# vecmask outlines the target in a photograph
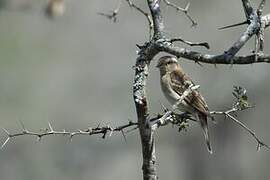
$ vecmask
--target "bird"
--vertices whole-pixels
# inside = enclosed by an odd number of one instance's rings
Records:
[[[177,103],[181,96],[190,85],[194,85],[191,78],[185,73],[183,69],[180,65],[175,57],[171,56],[164,56],[159,59],[156,67],[160,69],[160,83],[162,91],[167,100],[173,105],[178,104],[177,107],[178,110],[191,114],[200,124],[202,128],[206,143],[208,151],[212,154],[212,150],[209,137],[208,126],[208,122],[207,124],[208,117],[211,117],[209,109],[203,97],[198,90],[194,90],[187,96],[184,99],[181,103]]]

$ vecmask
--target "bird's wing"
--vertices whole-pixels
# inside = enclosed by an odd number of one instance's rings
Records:
[[[181,96],[185,90],[189,87],[190,83],[194,84],[190,78],[185,74],[183,74],[177,71],[174,71],[170,73],[171,79],[171,87],[175,92]],[[206,115],[209,115],[209,110],[207,105],[204,99],[200,93],[196,90],[191,93],[191,94],[187,96],[184,100],[187,104],[191,106],[200,112]]]

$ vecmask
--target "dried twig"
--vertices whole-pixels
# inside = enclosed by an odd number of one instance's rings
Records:
[[[224,116],[229,118],[230,119],[234,122],[241,126],[243,128],[250,134],[254,137],[253,138],[257,141],[257,150],[259,151],[261,147],[265,147],[270,150],[270,146],[264,143],[261,139],[257,137],[254,131],[252,130],[246,125],[242,122],[235,118],[235,117],[231,114],[239,111],[243,111],[241,110],[236,108],[232,108],[232,109],[225,111],[213,111],[212,110],[211,115],[224,115]]]
[[[232,108],[226,111],[212,111],[211,114],[214,115],[223,115],[226,117],[227,117],[239,125],[243,128],[249,133],[250,133],[257,142],[257,150],[260,150],[261,147],[265,147],[269,149],[270,149],[270,146],[269,146],[256,136],[254,131],[253,131],[246,125],[233,116],[232,114],[236,112],[245,110],[253,107],[253,105],[252,107],[248,101],[248,98],[246,89],[239,86],[234,86],[233,96],[237,99],[235,101],[233,104]]]
[[[116,9],[113,10],[112,13],[105,13],[99,12],[98,14],[107,18],[110,20],[113,20],[114,23],[118,22],[117,21],[117,16],[119,12],[121,5],[121,0],[119,0],[118,4],[116,8]]]
[[[190,3],[187,4],[185,8],[180,8],[182,7],[175,5],[177,4],[171,3],[171,2],[167,0],[163,0],[164,3],[169,6],[176,9],[177,11],[181,11],[181,12],[185,13],[185,14],[191,22],[192,23],[191,27],[194,27],[198,25],[198,23],[194,20],[193,19],[188,13],[190,5]]]
[[[139,7],[130,0],[126,0],[130,7],[135,9],[146,17],[149,25],[149,34],[150,38],[149,38],[150,40],[152,36],[153,26],[153,21],[151,15],[146,12]]]
[[[138,123],[137,123],[130,121],[127,124],[113,128],[114,127],[108,126],[100,127],[100,125],[94,128],[90,127],[86,128],[88,129],[73,131],[68,131],[64,130],[60,131],[54,130],[54,129],[50,123],[48,121],[48,128],[45,129],[40,132],[36,132],[26,129],[25,125],[20,121],[21,127],[22,127],[22,131],[17,133],[10,133],[7,129],[3,128],[2,128],[8,137],[7,138],[2,145],[1,148],[4,148],[10,140],[20,136],[33,136],[37,137],[38,142],[39,141],[44,137],[46,136],[59,135],[69,136],[71,140],[74,136],[82,135],[86,135],[89,136],[94,135],[101,134],[103,139],[111,136],[113,132],[121,132],[125,140],[126,140],[125,134],[124,130],[129,128],[131,127],[138,126]]]
[[[179,41],[184,43],[190,46],[202,46],[208,49],[210,49],[210,45],[206,42],[194,42],[196,43],[188,41],[187,41],[181,38],[175,38],[168,40],[168,42],[172,42],[171,43]]]

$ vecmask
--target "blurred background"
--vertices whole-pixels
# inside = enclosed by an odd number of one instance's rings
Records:
[[[116,23],[96,13],[100,12],[109,13],[118,5],[118,0],[65,0],[66,10],[62,17],[46,18],[44,10],[47,4],[47,0],[0,0],[0,126],[14,132],[21,131],[18,121],[22,120],[28,129],[38,131],[47,127],[47,121],[51,122],[55,129],[77,130],[100,124],[115,126],[127,123],[129,119],[135,121],[136,117],[132,95],[133,69],[136,57],[136,44],[143,44],[148,38],[148,23],[143,16],[123,2]],[[104,140],[100,136],[76,137],[70,143],[67,137],[48,137],[39,142],[30,137],[21,137],[11,141],[7,145],[0,153],[0,172],[2,180],[46,180],[50,179],[69,180],[142,179],[141,164],[142,164],[141,149],[138,132],[134,131],[127,135],[127,144],[119,133]],[[178,132],[176,128],[169,126],[158,129],[156,133],[157,159],[158,175],[160,179],[205,180],[220,180],[235,179],[239,180],[270,179],[270,152],[264,149],[256,153],[256,143],[252,137],[231,121],[219,116],[217,125],[210,124],[210,133],[214,154],[210,156],[206,149],[202,132],[198,124],[191,124],[187,132]],[[238,118],[256,132],[266,143],[270,144],[269,103],[270,99],[269,64],[258,64],[238,66],[219,65],[215,67],[204,63],[202,67],[193,62],[181,59],[180,62],[188,74],[193,78],[194,82],[201,85],[200,90],[206,99],[211,110],[227,110],[233,102],[232,93],[233,85],[239,85],[247,88],[250,101],[257,107],[238,114]],[[241,1],[229,0],[190,0],[190,15],[198,22],[198,28],[190,28],[191,23],[183,14],[162,4],[167,37],[180,37],[192,41],[208,41],[212,49],[192,48],[197,51],[214,54],[219,54],[228,49],[244,30],[245,26],[219,31],[218,28],[245,20]],[[170,108],[160,89],[158,72],[153,61],[148,82],[148,92],[150,104],[150,114],[155,115],[162,110],[161,103]],[[254,47],[254,38],[241,50],[240,54],[250,54]],[[265,52],[270,52],[270,44],[269,29],[265,33]],[[147,10],[145,1],[133,0],[137,5]],[[183,7],[187,4],[186,0],[171,0]],[[270,5],[266,4],[264,13],[270,13]],[[252,0],[252,5],[258,6],[260,0]],[[1,131],[0,139],[3,143],[6,137]]]

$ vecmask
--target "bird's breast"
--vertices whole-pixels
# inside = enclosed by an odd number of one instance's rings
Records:
[[[180,95],[175,92],[172,88],[170,84],[171,82],[170,83],[170,79],[167,75],[163,75],[165,76],[162,76],[160,80],[161,86],[161,90],[162,88],[163,93],[166,98],[170,103],[172,105],[176,104],[179,99],[180,99]],[[178,110],[183,111],[181,112],[186,112],[186,111],[190,112],[191,110],[188,105],[184,102],[183,102],[178,105]]]

